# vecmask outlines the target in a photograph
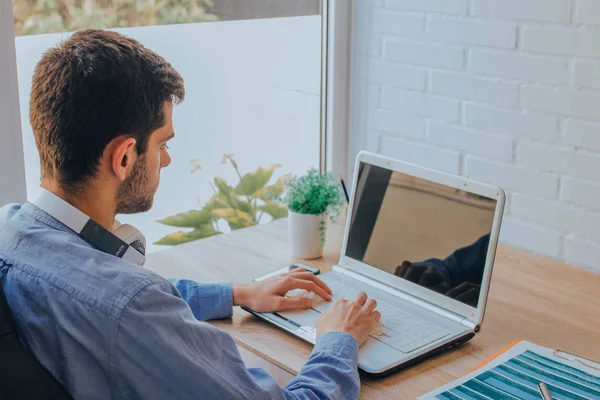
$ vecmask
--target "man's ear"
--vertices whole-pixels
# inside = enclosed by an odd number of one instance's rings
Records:
[[[120,181],[124,181],[132,170],[138,156],[136,148],[136,139],[129,137],[125,138],[121,137],[115,139],[113,144],[114,148],[111,159],[111,167],[113,172]]]

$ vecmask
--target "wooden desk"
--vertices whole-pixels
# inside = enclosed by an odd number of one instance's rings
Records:
[[[384,379],[364,379],[360,398],[381,399],[412,399],[460,376],[516,339],[520,338],[553,348],[561,348],[600,360],[600,275],[579,270],[514,249],[501,246],[496,259],[487,310],[481,334],[462,346]],[[255,277],[282,267],[292,261],[286,219],[241,230],[229,235],[222,235],[182,245],[148,256],[147,267],[166,277],[183,277],[205,282],[249,282]],[[211,322],[231,334],[246,356],[251,353],[266,360],[287,373],[295,375],[306,361],[311,351],[311,346],[280,330],[265,323],[236,307],[232,319]],[[328,241],[323,258],[307,263],[326,271],[338,260],[343,231],[341,226],[331,225],[328,231]],[[286,379],[279,376],[280,383]]]

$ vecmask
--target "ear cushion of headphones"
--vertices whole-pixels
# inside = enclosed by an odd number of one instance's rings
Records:
[[[113,228],[112,233],[114,234],[122,240],[130,245],[143,254],[145,254],[146,242],[145,238],[141,232],[136,228],[129,224],[120,224],[116,219]]]

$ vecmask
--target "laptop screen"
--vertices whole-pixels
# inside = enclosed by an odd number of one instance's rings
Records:
[[[355,185],[355,197],[346,249],[346,256],[477,308],[495,210],[496,200],[373,165],[360,162],[358,179]]]

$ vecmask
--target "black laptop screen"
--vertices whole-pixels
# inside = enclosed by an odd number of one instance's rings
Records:
[[[346,251],[347,256],[477,308],[496,205],[495,200],[473,194],[466,191],[435,183],[370,164],[360,163]]]

